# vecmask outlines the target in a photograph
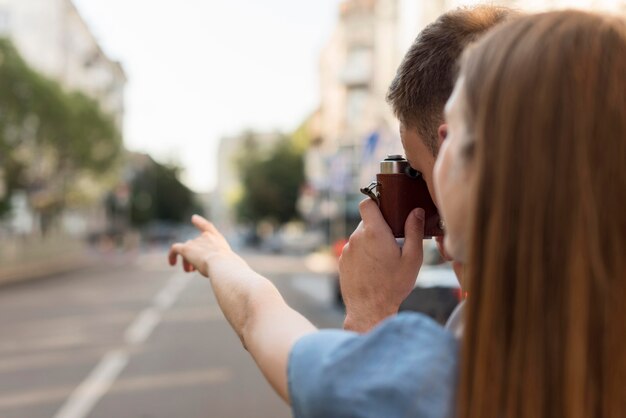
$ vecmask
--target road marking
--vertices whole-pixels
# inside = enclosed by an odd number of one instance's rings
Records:
[[[149,375],[117,380],[115,387],[110,391],[124,393],[140,391],[146,391],[158,389],[169,389],[177,387],[195,386],[203,384],[212,385],[227,382],[233,380],[233,374],[229,369],[223,368],[216,368],[205,370],[194,370],[182,372]]]
[[[151,307],[146,309],[142,312],[139,315],[135,320],[128,328],[125,333],[125,341],[127,344],[134,345],[144,343],[162,319],[162,313],[156,309]]]
[[[180,294],[186,287],[191,279],[191,276],[174,276],[162,290],[157,295],[154,299],[153,305],[159,309],[164,310],[169,309],[173,305],[180,295]]]
[[[70,363],[78,364],[87,362],[93,364],[95,358],[96,360],[101,357],[101,350],[95,349],[82,349],[79,354],[72,352],[57,352],[37,354],[27,354],[15,357],[9,356],[5,356],[0,361],[0,374],[14,372],[25,371],[33,369],[45,368]]]
[[[190,281],[190,277],[177,274],[170,279],[153,300],[150,306],[141,312],[125,331],[125,347],[107,352],[98,364],[84,381],[77,387],[54,417],[55,418],[86,418],[96,404],[109,390],[128,363],[130,358],[130,351],[133,346],[144,343],[149,337],[162,319],[164,311],[170,308],[174,304]]]
[[[0,344],[0,353],[6,356],[6,352],[12,352],[23,353],[28,351],[53,350],[57,350],[78,347],[76,346],[86,345],[88,341],[85,335],[60,335],[46,338],[17,341],[8,342]]]
[[[68,400],[54,418],[81,418],[86,417],[103,395],[107,392],[129,361],[129,356],[127,350],[116,350],[106,354],[97,366],[87,378],[72,394]]]
[[[229,369],[223,368],[216,368],[205,370],[193,370],[171,373],[143,375],[137,377],[117,379],[114,385],[110,387],[108,393],[126,393],[148,391],[159,389],[169,389],[179,387],[196,387],[201,384],[208,385],[214,385],[232,381],[233,375]],[[9,393],[0,395],[0,411],[48,404],[65,399],[68,393],[72,391],[75,387],[55,387],[44,389],[37,389],[29,391]]]

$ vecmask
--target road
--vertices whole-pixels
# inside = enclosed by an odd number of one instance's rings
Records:
[[[187,275],[168,266],[164,251],[153,251],[133,257],[111,256],[94,267],[77,272],[0,287],[0,418],[173,418],[290,417],[290,410],[272,391],[222,316],[207,281],[197,274]],[[250,253],[246,256],[253,267],[273,280],[290,304],[320,327],[339,327],[343,314],[332,306],[328,276],[309,272],[301,256],[273,256]]]

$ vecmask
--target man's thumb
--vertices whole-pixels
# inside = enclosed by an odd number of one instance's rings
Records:
[[[403,248],[403,255],[406,254],[410,257],[414,257],[421,256],[423,252],[423,245],[425,222],[425,214],[424,210],[420,208],[415,208],[409,215],[405,223],[405,240]]]

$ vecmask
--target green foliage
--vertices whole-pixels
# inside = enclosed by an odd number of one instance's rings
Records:
[[[295,130],[291,136],[293,146],[300,153],[304,154],[311,145],[313,139],[310,130],[310,123],[309,119],[307,119],[301,123],[299,127]]]
[[[76,167],[89,170],[98,173],[108,170],[120,155],[123,148],[121,137],[112,119],[107,115],[103,114],[96,102],[83,94],[75,92],[67,96],[68,100],[68,111],[69,119],[66,126],[67,134],[57,145],[64,150],[67,158],[73,162]]]
[[[256,223],[260,221],[267,221],[277,224],[283,224],[299,216],[296,206],[301,186],[304,182],[304,167],[302,150],[295,146],[291,138],[284,137],[273,147],[266,152],[259,152],[259,144],[250,136],[244,143],[237,159],[237,164],[243,188],[243,195],[236,208],[238,219],[243,222]]]
[[[56,196],[53,200],[55,205],[64,202],[63,188],[47,187],[51,181],[59,181],[57,177],[61,176],[66,184],[81,170],[96,174],[108,171],[117,160],[123,148],[121,137],[112,119],[101,111],[97,102],[78,92],[68,93],[56,82],[43,76],[30,68],[20,56],[9,40],[0,39],[0,169],[4,170],[7,189],[9,193],[4,202],[0,202],[0,213],[8,208],[7,201],[11,191],[19,187],[29,191],[33,188],[55,190]],[[40,165],[44,158],[48,172],[32,173],[33,166]]]
[[[191,215],[199,209],[194,200],[194,193],[178,180],[179,168],[162,165],[152,161],[142,170],[137,172],[132,183],[131,206],[131,223],[136,226],[142,226],[152,221],[180,222],[187,221]]]

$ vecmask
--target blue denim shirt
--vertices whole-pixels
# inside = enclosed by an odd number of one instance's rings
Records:
[[[454,403],[458,362],[458,342],[452,334],[424,315],[413,313],[402,313],[385,321],[370,332],[363,335],[341,330],[323,330],[303,337],[297,341],[290,355],[288,369],[289,390],[294,418],[367,417],[385,418],[404,417],[427,418],[446,418],[454,416]]]

